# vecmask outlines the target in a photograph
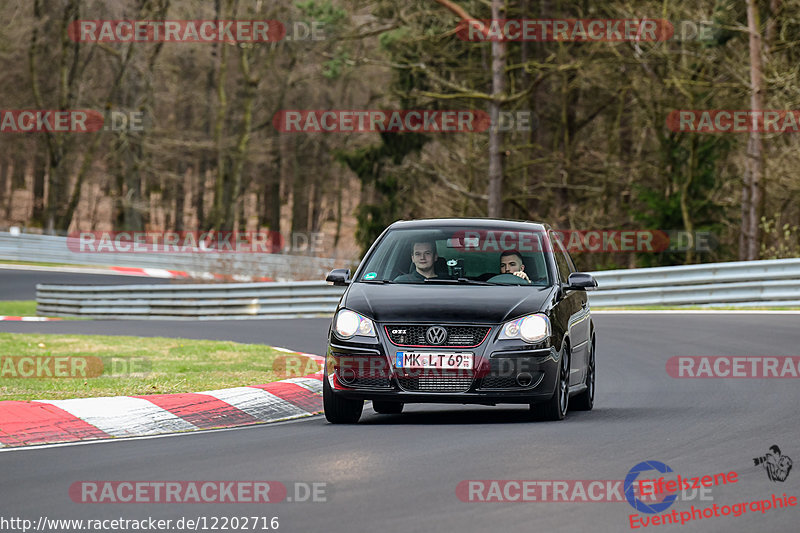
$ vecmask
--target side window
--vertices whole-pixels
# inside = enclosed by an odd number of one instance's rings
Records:
[[[551,242],[553,245],[554,250],[553,251],[554,257],[558,267],[560,281],[567,284],[569,274],[574,271],[571,261],[566,254],[566,253],[560,240],[551,232],[550,234]]]
[[[577,270],[572,259],[568,252],[564,249],[563,252],[565,258],[570,270],[570,273],[574,272],[578,271]]]

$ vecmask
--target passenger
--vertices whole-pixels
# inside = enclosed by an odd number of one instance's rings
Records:
[[[414,271],[408,274],[401,275],[393,280],[399,282],[414,282],[423,281],[428,278],[436,278],[435,265],[438,258],[435,242],[431,241],[422,241],[413,243],[411,259],[415,267]]]
[[[530,283],[531,282],[527,274],[524,272],[525,268],[521,254],[515,250],[506,250],[501,254],[500,261],[500,270],[501,274],[512,274],[517,276]]]

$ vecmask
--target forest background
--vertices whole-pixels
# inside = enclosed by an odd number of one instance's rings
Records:
[[[14,225],[58,235],[77,231],[139,231],[270,230],[286,236],[323,234],[315,255],[356,261],[385,226],[398,219],[487,216],[542,221],[564,230],[660,230],[711,235],[712,248],[646,253],[577,253],[578,267],[587,270],[800,256],[800,177],[800,142],[794,133],[702,133],[671,130],[666,122],[672,111],[692,109],[800,109],[800,0],[597,1],[519,0],[297,0],[121,0],[113,2],[66,0],[22,0],[0,2],[1,109],[91,109],[122,122],[133,119],[140,127],[107,128],[95,133],[0,133],[0,229]],[[283,133],[272,121],[283,110],[370,110],[440,110],[467,109],[532,117],[528,127],[489,132]],[[294,39],[253,43],[88,43],[70,39],[69,26],[77,20],[280,20]],[[469,42],[455,34],[464,14],[476,19],[666,19],[676,32],[667,40],[608,42]]]

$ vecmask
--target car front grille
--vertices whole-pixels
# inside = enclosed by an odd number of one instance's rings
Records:
[[[542,379],[543,373],[537,370],[537,365],[534,359],[525,357],[511,358],[492,357],[490,360],[490,371],[482,379],[479,385],[481,389],[526,389],[535,387]],[[529,374],[530,383],[523,385],[517,384],[517,376],[521,373]]]
[[[426,332],[431,325],[386,325],[385,329],[388,336],[393,344],[401,346],[430,346],[453,347],[475,347],[481,344],[487,336],[491,328],[483,326],[443,326],[447,332],[447,338],[445,342],[439,345],[431,345],[426,338]]]
[[[497,389],[520,388],[514,377],[494,376],[488,376],[483,379],[481,388],[488,389]]]
[[[456,376],[438,375],[440,376],[398,377],[399,386],[407,391],[414,392],[466,392],[471,387],[473,380],[473,376]]]
[[[347,385],[347,386],[355,388],[389,388],[390,384],[389,379],[384,377],[357,377],[353,382]]]
[[[340,383],[346,387],[357,388],[391,388],[390,378],[391,370],[384,356],[334,352],[335,370]]]

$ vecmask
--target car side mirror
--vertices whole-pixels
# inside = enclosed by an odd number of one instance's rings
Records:
[[[567,284],[564,288],[568,290],[595,290],[598,285],[597,282],[591,274],[582,272],[574,272],[569,275]]]
[[[332,269],[326,277],[326,281],[336,286],[345,286],[349,284],[351,280],[351,273],[350,269]]]

